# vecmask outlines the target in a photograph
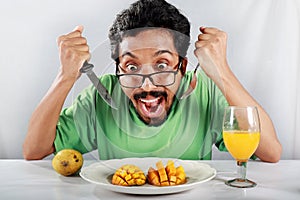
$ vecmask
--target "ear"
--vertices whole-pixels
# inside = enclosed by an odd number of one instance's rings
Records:
[[[183,58],[181,62],[182,62],[182,65],[181,70],[182,76],[184,76],[186,72],[187,65],[188,61],[186,56],[185,58]]]

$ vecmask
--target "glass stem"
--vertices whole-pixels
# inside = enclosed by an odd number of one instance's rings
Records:
[[[246,176],[247,162],[239,161],[237,161],[238,170],[238,174],[239,178],[240,179],[244,181],[246,180]]]

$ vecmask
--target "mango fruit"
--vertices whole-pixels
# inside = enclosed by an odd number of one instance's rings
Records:
[[[53,157],[52,162],[52,166],[55,171],[60,174],[64,176],[70,176],[76,174],[81,168],[83,164],[83,159],[82,155],[79,151],[72,149],[64,149],[60,151]]]

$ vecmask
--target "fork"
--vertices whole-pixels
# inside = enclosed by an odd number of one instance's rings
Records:
[[[194,90],[196,86],[197,82],[197,79],[196,72],[200,65],[199,63],[198,63],[194,70],[193,77],[191,81],[188,89],[186,89],[188,90],[184,92],[180,98],[180,100],[181,100],[188,97]]]

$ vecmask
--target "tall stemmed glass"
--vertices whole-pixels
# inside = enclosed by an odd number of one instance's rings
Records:
[[[246,179],[247,162],[249,158],[253,155],[258,146],[260,139],[260,122],[257,107],[244,107],[230,106],[225,108],[223,122],[223,137],[225,145],[229,152],[234,157],[237,162],[239,177],[225,182],[227,185],[240,188],[245,188],[252,187],[256,186],[256,183],[250,180]]]

